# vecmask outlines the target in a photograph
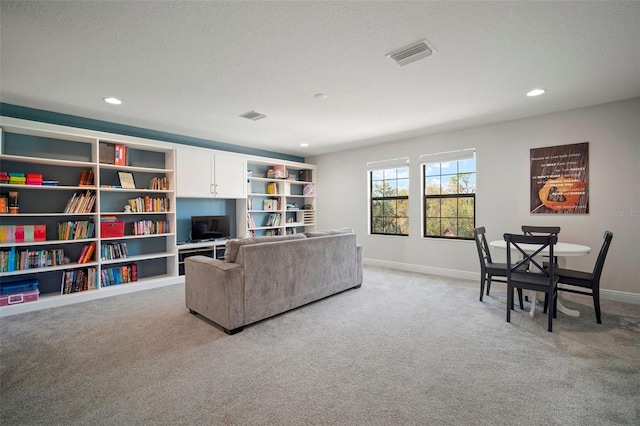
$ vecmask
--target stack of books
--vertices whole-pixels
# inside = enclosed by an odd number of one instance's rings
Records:
[[[9,175],[9,179],[8,183],[11,184],[22,184],[22,185],[26,183],[26,177],[24,173],[20,172],[9,172],[8,175]]]
[[[5,183],[5,184],[9,182],[9,177],[8,172],[4,171],[0,171],[0,183]]]
[[[27,173],[26,176],[26,184],[29,185],[42,185],[43,181],[43,179],[42,174],[36,173]]]

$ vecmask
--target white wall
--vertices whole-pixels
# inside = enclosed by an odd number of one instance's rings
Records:
[[[425,272],[475,279],[479,279],[479,263],[474,241],[453,241],[421,238],[421,191],[419,158],[421,154],[476,147],[477,170],[476,226],[486,226],[489,240],[500,239],[505,232],[518,232],[523,224],[558,225],[562,228],[560,240],[592,246],[591,255],[562,259],[560,264],[572,268],[590,270],[595,262],[605,230],[611,230],[614,235],[601,282],[602,298],[640,303],[640,98],[628,100],[412,139],[309,158],[308,162],[317,164],[318,229],[350,226],[356,230],[367,263]],[[529,156],[531,148],[569,144],[589,141],[590,213],[585,215],[529,214]],[[410,237],[374,236],[368,234],[367,162],[400,157],[410,157]],[[493,249],[495,260],[503,259],[505,254]]]

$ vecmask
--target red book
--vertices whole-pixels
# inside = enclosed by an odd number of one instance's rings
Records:
[[[46,239],[46,225],[44,224],[36,224],[38,225],[34,225],[34,241],[45,241]]]
[[[115,159],[114,164],[122,166],[126,165],[126,148],[124,145],[116,144],[115,147]]]
[[[89,245],[84,245],[77,259],[77,263],[81,264],[82,262],[83,264],[83,260],[88,250]]]
[[[92,261],[93,259],[92,260],[93,253],[95,249],[96,243],[90,243],[88,248],[83,258],[81,263],[86,263]]]
[[[137,265],[136,263],[132,263],[129,265],[131,269],[131,282],[137,281],[138,279],[138,272]]]
[[[16,225],[15,228],[15,242],[24,242],[24,225]]]

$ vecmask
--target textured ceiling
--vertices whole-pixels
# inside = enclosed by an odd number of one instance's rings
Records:
[[[640,96],[640,2],[569,2],[319,1],[199,1],[1,1],[0,101],[7,103],[301,156],[309,156],[442,131],[507,120]],[[424,38],[436,49],[432,56],[402,67],[384,55]],[[238,116],[253,109],[268,116],[255,122]],[[544,96],[529,99],[524,93],[539,86],[549,90]],[[121,106],[110,106],[101,99],[112,95],[124,100]],[[325,100],[314,97],[315,93],[327,94]]]

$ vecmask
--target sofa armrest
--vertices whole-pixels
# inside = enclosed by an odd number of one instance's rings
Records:
[[[185,259],[185,302],[188,309],[199,314],[223,327],[227,332],[245,326],[244,299],[244,268],[239,264],[217,260],[204,256],[193,256]]]

